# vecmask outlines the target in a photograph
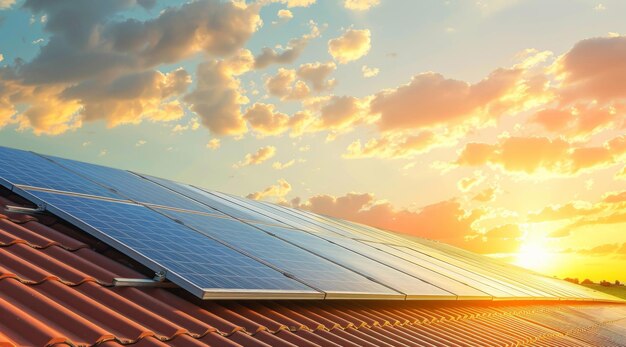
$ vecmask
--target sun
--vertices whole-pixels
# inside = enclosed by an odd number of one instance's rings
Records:
[[[544,244],[537,242],[531,242],[522,244],[517,254],[515,264],[528,269],[540,271],[545,270],[551,265],[552,257],[552,253],[548,250]]]

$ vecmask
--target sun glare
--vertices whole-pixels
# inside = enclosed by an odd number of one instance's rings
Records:
[[[546,270],[549,266],[552,259],[552,254],[544,245],[540,243],[533,242],[531,243],[526,243],[521,246],[517,254],[515,264],[522,267],[541,272]]]

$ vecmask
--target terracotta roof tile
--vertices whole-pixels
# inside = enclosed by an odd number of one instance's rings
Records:
[[[0,219],[0,344],[32,346],[56,345],[141,346],[465,346],[596,346],[613,346],[626,345],[626,305],[563,302],[545,303],[532,302],[512,303],[455,303],[347,301],[201,301],[178,289],[123,287],[110,286],[114,277],[147,278],[146,269],[78,230],[49,217],[44,220],[4,214]],[[0,212],[7,205],[20,205],[5,197],[0,197]]]

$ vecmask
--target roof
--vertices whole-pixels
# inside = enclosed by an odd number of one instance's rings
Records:
[[[238,346],[332,346],[416,346],[528,345],[545,346],[626,346],[626,305],[588,302],[479,302],[312,301],[202,301],[179,289],[128,287],[112,287],[114,277],[146,278],[150,271],[81,231],[51,216],[36,217],[4,212],[0,216],[0,345],[36,346],[49,345],[70,345],[197,346],[207,345]],[[5,211],[7,205],[24,204],[23,200],[3,189],[4,197],[0,197],[0,210]]]

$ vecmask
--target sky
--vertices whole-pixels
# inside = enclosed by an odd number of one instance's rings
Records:
[[[243,196],[275,202],[440,241],[558,277],[626,280],[626,23],[626,2],[618,0],[429,0],[279,0],[235,1],[199,0],[187,2],[156,0],[0,0],[0,145],[133,170]]]

